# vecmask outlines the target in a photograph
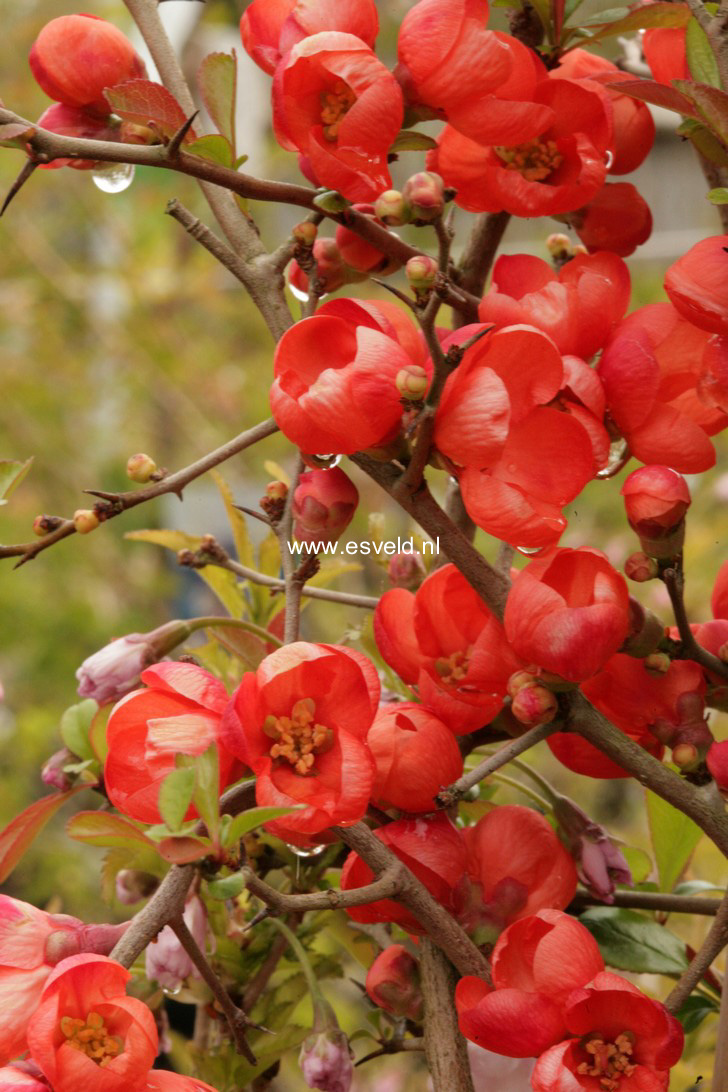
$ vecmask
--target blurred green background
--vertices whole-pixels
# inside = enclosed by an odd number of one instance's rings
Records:
[[[238,283],[163,213],[172,196],[204,218],[205,209],[195,183],[181,176],[140,169],[131,188],[114,196],[97,191],[87,172],[37,171],[0,222],[0,356],[2,367],[0,458],[35,459],[33,469],[8,506],[0,509],[0,542],[29,540],[33,520],[40,512],[67,516],[84,504],[83,488],[125,489],[125,460],[136,451],[147,451],[161,465],[175,470],[266,416],[272,345],[268,333]],[[150,545],[125,541],[125,532],[145,527],[171,527],[225,537],[226,525],[220,498],[211,483],[198,482],[186,491],[184,505],[170,497],[136,509],[87,537],[73,536],[15,572],[7,560],[0,566],[0,675],[5,697],[0,709],[0,824],[44,792],[38,773],[45,758],[59,747],[60,713],[75,700],[75,671],[83,659],[114,636],[150,629],[171,617],[204,612],[212,606],[195,575],[177,568],[172,555]],[[705,186],[688,150],[667,131],[638,181],[655,211],[655,237],[631,263],[635,306],[664,297],[660,284],[666,263],[691,241],[719,230],[716,215],[703,199]],[[49,827],[4,887],[7,893],[91,920],[122,912],[101,902],[95,852],[64,837],[62,815]],[[687,556],[689,612],[694,620],[709,618],[708,601],[728,533],[728,470],[725,438],[718,438],[719,468],[691,480],[694,502],[689,521]],[[24,62],[29,46],[46,20],[75,10],[66,0],[27,0],[3,9],[4,48],[0,57],[0,95],[6,105],[32,120],[48,106]],[[635,784],[580,780],[539,751],[537,767],[630,845],[650,849],[640,790]],[[565,545],[591,544],[603,548],[618,567],[636,544],[623,519],[618,480],[592,483],[572,507]],[[241,151],[251,150],[251,168],[298,181],[294,158],[276,148],[267,131],[264,79],[242,55],[250,112],[241,120]],[[269,458],[291,467],[290,447],[275,436],[222,468],[239,502],[254,506],[271,475],[262,464]],[[206,51],[234,46],[242,3],[210,1],[186,51],[191,72]],[[362,1071],[355,1088],[390,1092],[425,1089],[426,1079],[416,1060],[402,1056]],[[360,509],[347,537],[366,539],[368,516],[382,510],[388,539],[409,531],[406,522],[368,481],[347,465],[361,492]],[[683,1092],[703,1073],[707,1092],[716,1018],[709,1018],[693,1036],[670,1087]],[[304,637],[337,641],[363,621],[353,608],[311,606],[305,615]],[[725,885],[727,865],[703,838],[687,875]],[[544,257],[543,239],[559,225],[532,220],[513,225],[505,248],[532,246]],[[279,242],[298,216],[278,207],[252,209],[267,242]],[[377,594],[387,587],[384,571],[374,563],[338,578],[338,587]],[[665,186],[664,163],[674,164],[675,178],[685,178],[692,198],[681,201],[682,221],[675,224],[674,188]],[[23,162],[18,152],[0,149],[0,191],[7,191]],[[394,50],[394,19],[411,5],[383,3],[385,52]],[[708,923],[674,918],[669,926],[697,946]],[[124,6],[99,0],[92,10],[129,30]],[[661,585],[641,588],[641,599],[670,621]],[[330,996],[341,995],[345,1021],[353,1018],[353,993],[337,983]],[[641,981],[659,997],[670,989],[666,978]],[[498,800],[525,803],[513,790],[500,788]],[[479,545],[492,558],[496,544],[479,534]],[[728,722],[715,718],[716,735],[728,737]],[[284,1088],[302,1087],[293,1067]],[[419,168],[419,158],[410,154],[402,170]],[[171,2],[164,9],[200,7]],[[352,294],[372,295],[365,284]],[[90,792],[79,806],[94,806]]]

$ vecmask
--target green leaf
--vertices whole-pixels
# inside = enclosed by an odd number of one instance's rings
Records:
[[[77,786],[67,791],[50,794],[36,801],[14,818],[10,822],[0,833],[0,884],[5,881],[36,837],[64,803],[88,786]]]
[[[245,886],[245,880],[241,873],[236,873],[224,878],[207,882],[207,891],[212,898],[223,901],[234,898],[244,890]]]
[[[193,769],[195,777],[194,789],[192,799],[200,817],[204,822],[211,840],[216,841],[220,823],[219,806],[219,760],[217,746],[214,742],[201,754],[195,756],[179,755],[176,763],[180,769]]]
[[[690,896],[701,895],[712,892],[724,893],[724,888],[711,882],[702,880],[693,880],[680,883],[674,889],[674,894]]]
[[[675,87],[661,84],[655,81],[644,79],[626,80],[610,86],[615,90],[619,88],[620,92],[641,100],[664,108],[698,121],[702,120],[697,108],[691,98],[684,94]],[[676,84],[680,81],[672,81]]]
[[[198,86],[206,108],[217,129],[228,141],[233,148],[235,143],[235,116],[237,73],[237,59],[235,49],[230,54],[221,52],[211,53],[203,59],[197,74]]]
[[[390,154],[408,150],[428,150],[436,147],[437,143],[433,138],[423,133],[413,130],[402,130],[395,139],[389,150]]]
[[[103,765],[108,754],[107,731],[108,722],[113,706],[109,705],[99,707],[92,720],[89,732],[89,744],[96,759]]]
[[[629,14],[629,7],[616,7],[600,11],[593,15],[579,21],[579,27],[584,28],[592,26],[605,26],[623,19]]]
[[[687,816],[657,795],[646,791],[648,819],[654,856],[658,871],[660,888],[664,892],[671,892],[674,886],[687,864],[702,834],[701,829]]]
[[[190,805],[195,788],[195,769],[187,767],[175,769],[164,778],[160,787],[158,801],[160,814],[170,831],[179,832]]]
[[[6,504],[13,491],[23,482],[33,463],[33,456],[24,461],[0,459],[0,505]]]
[[[687,137],[698,151],[711,162],[719,166],[728,166],[728,149],[721,143],[716,135],[702,123],[692,118],[685,118],[676,131],[677,135]]]
[[[640,973],[655,973],[671,975],[681,974],[688,964],[684,942],[669,930],[637,912],[609,907],[601,907],[588,910],[579,919],[596,940],[607,964],[618,969]]]
[[[128,819],[105,811],[81,811],[70,818],[66,825],[66,831],[69,836],[78,841],[93,845],[120,848],[132,848],[139,844],[153,849],[153,844],[140,827]]]
[[[708,200],[717,205],[728,204],[728,188],[724,187],[718,187],[711,190],[707,195]]]
[[[718,88],[702,83],[686,80],[673,80],[676,89],[690,99],[695,105],[699,112],[698,120],[703,121],[715,134],[724,146],[728,146],[728,94]]]
[[[719,1004],[711,998],[701,994],[694,994],[687,998],[680,1009],[676,1014],[677,1018],[681,1023],[686,1034],[695,1030],[707,1016],[719,1011]]]
[[[157,847],[160,855],[169,862],[177,864],[191,863],[209,855],[212,847],[209,839],[187,836],[164,838]]]
[[[60,734],[64,743],[69,750],[83,760],[92,760],[96,758],[90,742],[90,734],[93,720],[99,708],[98,703],[93,699],[87,699],[66,709],[61,718],[60,725]]]
[[[187,119],[181,106],[173,95],[163,85],[148,80],[135,78],[104,90],[104,95],[113,112],[124,119],[146,127],[151,122],[162,135],[169,139],[184,125]],[[185,148],[197,138],[194,129],[190,129],[186,134],[183,141]]]
[[[673,3],[668,0],[658,0],[658,2],[631,11],[626,15],[615,20],[604,19],[609,12],[601,13],[601,19],[605,25],[592,36],[592,41],[616,35],[623,35],[655,27],[682,27],[686,25],[691,17],[687,5]]]
[[[717,61],[705,31],[693,16],[687,24],[686,37],[686,48],[688,67],[693,78],[697,81],[719,88],[721,84]]]
[[[236,550],[239,561],[247,567],[254,567],[254,556],[252,543],[248,531],[245,519],[241,511],[234,506],[234,500],[231,488],[220,473],[214,469],[210,471],[210,475],[222,497],[228,519],[230,523]]]
[[[652,871],[652,861],[649,855],[644,851],[636,847],[628,846],[621,846],[620,848],[627,861],[633,880],[634,884],[641,884],[645,882]]]
[[[237,844],[244,835],[265,823],[293,813],[299,811],[304,805],[290,807],[258,807],[249,809],[233,818],[225,833],[225,846],[229,848]]]
[[[209,134],[203,136],[186,146],[185,151],[228,168],[233,168],[234,154],[230,142],[226,137],[219,134]]]
[[[259,547],[259,568],[262,573],[272,576],[279,576],[281,565],[281,558],[279,545],[277,537],[272,530],[266,536],[261,543]]]
[[[197,571],[199,575],[208,585],[233,617],[242,617],[244,604],[243,595],[235,575],[227,570],[211,565]],[[142,541],[162,546],[175,552],[185,549],[195,551],[200,548],[202,537],[175,530],[140,530],[125,533],[125,538],[134,541]]]

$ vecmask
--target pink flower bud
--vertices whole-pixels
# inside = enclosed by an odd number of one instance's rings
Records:
[[[659,567],[654,558],[650,557],[645,552],[637,551],[630,555],[625,562],[624,571],[626,576],[631,580],[635,582],[644,582],[656,578],[659,573]]]
[[[394,1015],[418,1021],[422,1016],[423,1000],[420,987],[418,963],[402,944],[393,944],[386,948],[377,956],[369,970],[366,979],[366,991],[370,998],[377,1006]]]
[[[679,473],[666,466],[652,465],[642,467],[630,474],[623,485],[621,492],[625,499],[626,514],[631,527],[639,535],[643,550],[652,557],[669,558],[680,552],[684,538],[684,516],[691,502],[690,494],[686,481]]]
[[[404,198],[411,206],[414,221],[428,223],[437,219],[443,213],[445,202],[443,179],[436,173],[429,171],[417,173],[409,178],[403,187],[402,194]]]
[[[301,475],[293,500],[294,535],[300,543],[335,543],[352,520],[359,498],[357,489],[341,469],[335,467],[327,470],[311,470]]]
[[[400,191],[394,190],[387,190],[378,197],[374,205],[375,214],[382,222],[390,226],[401,226],[410,222],[413,210]]]
[[[329,1028],[307,1038],[303,1043],[299,1057],[299,1062],[303,1077],[309,1087],[328,1092],[349,1092],[353,1077],[353,1067],[351,1053],[346,1035],[337,1028]]]
[[[81,697],[94,699],[100,704],[117,701],[139,685],[141,671],[156,662],[184,640],[191,633],[187,622],[174,620],[146,634],[132,634],[116,639],[86,659],[77,671],[78,692]]]
[[[409,364],[399,371],[395,379],[395,383],[402,398],[411,401],[421,401],[427,391],[428,383],[427,373],[422,366],[415,364]]]
[[[306,247],[312,247],[316,240],[318,233],[318,229],[317,225],[309,221],[303,221],[295,226],[292,231],[292,235],[295,241],[299,244]]]
[[[288,493],[288,487],[284,482],[275,480],[269,483],[266,487],[266,498],[273,500],[286,500]]]
[[[699,755],[697,747],[690,743],[681,743],[672,749],[672,758],[675,763],[681,770],[686,771],[697,766],[699,759]]]
[[[392,586],[414,590],[419,587],[426,574],[425,568],[421,555],[417,552],[411,552],[403,551],[391,557],[387,567],[387,575]]]
[[[513,673],[509,678],[506,687],[508,694],[513,698],[525,687],[538,685],[538,677],[530,672],[524,670],[520,670]]]
[[[100,522],[98,516],[94,510],[90,509],[80,509],[75,511],[73,518],[75,530],[80,534],[85,534],[89,533],[98,527]]]
[[[171,927],[166,925],[146,950],[145,966],[147,979],[158,982],[161,987],[171,992],[178,991],[184,980],[191,976],[199,978],[199,973],[183,948]],[[196,895],[187,900],[183,916],[183,920],[200,948],[204,953],[207,939],[207,915],[204,905]]]
[[[620,850],[610,839],[606,830],[591,820],[588,815],[572,801],[565,797],[558,797],[554,806],[554,813],[558,822],[560,835],[574,858],[580,880],[590,892],[607,903],[612,903],[616,883],[633,884],[632,876],[626,860]]]
[[[41,769],[41,779],[44,784],[54,787],[63,792],[71,788],[72,780],[64,770],[64,766],[73,762],[75,757],[68,748],[63,748],[49,757]]]
[[[555,695],[544,687],[538,684],[529,686],[523,686],[516,694],[512,701],[511,710],[516,719],[523,724],[530,726],[549,723],[553,721],[558,711],[558,701]]]
[[[406,276],[411,287],[416,291],[423,291],[432,287],[437,276],[438,268],[436,261],[427,255],[418,255],[409,259],[405,267]]]
[[[143,484],[149,482],[158,469],[157,465],[151,457],[144,453],[139,453],[130,457],[127,462],[126,471],[127,475],[132,481]]]

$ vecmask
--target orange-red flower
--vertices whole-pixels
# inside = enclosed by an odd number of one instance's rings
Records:
[[[715,452],[709,438],[728,424],[728,342],[688,322],[669,303],[659,303],[640,308],[619,323],[604,350],[598,368],[605,390],[610,414],[636,457],[646,463],[666,464],[683,473],[697,473],[708,469],[715,463]]]
[[[649,28],[645,30],[642,42],[643,52],[655,80],[670,87],[673,79],[692,79],[687,61],[686,40],[686,27],[671,27],[669,28]]]
[[[566,263],[557,275],[546,261],[530,255],[501,256],[495,264],[491,288],[479,305],[480,320],[501,327],[521,323],[532,324],[550,336],[562,354],[572,354],[588,361],[605,343],[611,331],[624,314],[629,302],[631,286],[629,272],[625,263],[613,253],[602,252],[591,255],[579,255]]]
[[[268,830],[289,840],[321,832],[332,826],[353,824],[363,817],[369,802],[375,767],[365,741],[378,705],[380,686],[374,666],[361,654],[343,646],[294,642],[266,657],[255,672],[246,673],[226,712],[223,723],[223,736],[227,747],[257,773],[256,794],[257,804],[301,808],[297,812],[266,825]]]
[[[418,963],[402,944],[391,944],[378,955],[369,969],[365,982],[367,994],[374,1003],[387,1012],[414,1020],[420,1019],[422,1015],[423,1000],[420,987]]]
[[[597,550],[557,548],[531,563],[516,576],[507,600],[504,618],[506,636],[517,654],[526,662],[575,682],[587,679],[601,669],[622,644],[629,631],[628,594],[624,577],[613,568],[604,554]]]
[[[631,183],[621,182],[617,183],[606,183],[589,204],[569,215],[569,222],[591,255],[599,251],[609,251],[621,257],[627,257],[650,237],[652,230],[652,214],[645,200]]]
[[[348,33],[324,31],[303,39],[286,56],[277,68],[273,85],[274,125],[279,142],[286,148],[299,151],[309,158],[311,168],[322,185],[339,191],[351,201],[373,201],[392,185],[386,161],[388,151],[401,127],[403,116],[402,93],[395,79],[364,41]]]
[[[270,74],[274,73],[283,56],[302,39],[322,31],[342,31],[356,36],[373,48],[378,30],[378,16],[374,0],[253,0],[242,14],[240,28],[243,47],[259,67]]]
[[[427,812],[433,810],[435,797],[440,790],[457,779],[462,774],[463,760],[453,733],[437,716],[424,706],[408,702],[394,702],[380,706],[367,736],[367,743],[377,768],[371,798],[383,808],[395,807],[405,812]],[[436,754],[437,762],[431,760]]]
[[[685,254],[669,267],[665,279],[665,289],[672,303],[681,315],[700,329],[723,335],[728,334],[728,234],[706,238],[692,247]]]
[[[38,1007],[27,1030],[31,1056],[43,1072],[55,1092],[77,1092],[81,1089],[93,1089],[97,1092],[129,1092],[133,1089],[141,1091],[158,1051],[158,1037],[153,1014],[143,1002],[126,995],[126,985],[130,978],[130,972],[110,959],[97,955],[77,955],[62,961],[49,976]]]
[[[159,822],[158,796],[162,781],[175,767],[176,754],[200,755],[213,744],[218,744],[221,718],[229,699],[223,684],[204,669],[191,664],[164,662],[145,669],[141,677],[147,688],[130,693],[114,707],[108,723],[107,738],[109,751],[104,768],[105,786],[111,801],[121,812],[144,822]],[[221,788],[228,784],[234,758],[222,747],[218,746]],[[197,813],[192,805],[186,818],[193,818]]]
[[[294,524],[294,535],[300,543],[332,543],[338,540],[353,518],[359,498],[357,489],[345,473],[338,466],[327,469],[314,469],[301,474],[294,493],[292,508]]]

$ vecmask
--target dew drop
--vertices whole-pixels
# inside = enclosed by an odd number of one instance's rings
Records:
[[[304,848],[288,843],[286,843],[288,849],[299,859],[304,860],[317,857],[322,853],[323,853],[326,847],[325,845],[319,845],[309,848]]]
[[[613,152],[608,148],[605,154],[605,162],[607,170],[610,170],[614,162],[614,156]]]
[[[300,289],[291,281],[289,281],[288,286],[291,292],[296,299],[305,304],[309,299],[309,294],[306,292]]]
[[[164,995],[171,997],[176,997],[181,993],[182,989],[182,985],[181,984],[173,988],[163,987],[162,991]]]
[[[336,455],[334,454],[316,454],[314,457],[324,463],[326,469],[330,469],[339,465],[342,458],[341,454]]]
[[[131,184],[134,178],[135,168],[133,164],[124,164],[110,163],[95,169],[92,173],[92,179],[97,188],[103,192],[115,194],[125,191]]]
[[[603,469],[597,472],[596,479],[607,479],[613,476],[615,472],[619,467],[627,451],[627,441],[623,438],[619,438],[611,443],[607,463]]]
[[[535,547],[516,546],[515,549],[521,554],[528,557],[540,555],[544,551],[545,547],[541,546]]]

